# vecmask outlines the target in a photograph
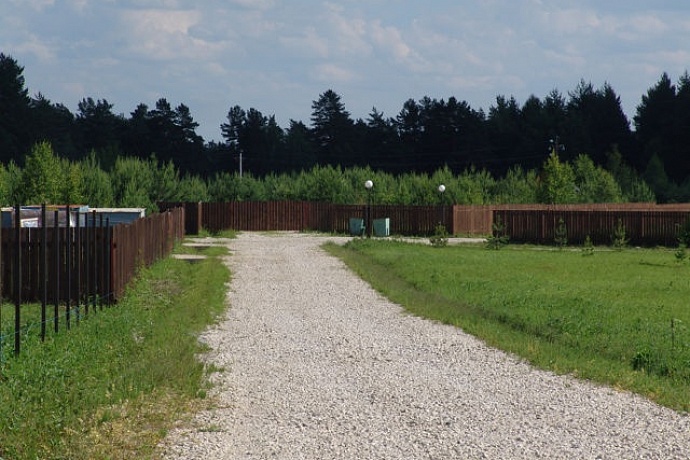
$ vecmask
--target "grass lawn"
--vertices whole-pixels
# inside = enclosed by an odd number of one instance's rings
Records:
[[[14,306],[5,305],[0,308],[0,336],[4,337],[0,370],[0,459],[61,459],[156,458],[156,446],[172,425],[195,407],[210,404],[206,398],[208,369],[197,358],[203,347],[198,340],[198,334],[214,322],[225,309],[226,284],[230,274],[219,257],[227,253],[225,248],[198,249],[210,258],[193,264],[170,258],[142,271],[119,304],[93,311],[77,325],[73,316],[71,331],[65,331],[64,317],[60,317],[60,332],[56,335],[49,324],[46,343],[40,343],[40,307],[33,305],[22,306],[22,349],[19,357],[13,357]]]
[[[540,367],[560,373],[567,373],[642,394],[662,404],[680,411],[690,411],[690,263],[677,261],[673,250],[663,249],[596,250],[593,254],[577,249],[557,249],[509,245],[500,250],[488,250],[483,246],[449,246],[442,248],[392,241],[373,241],[356,239],[344,247],[329,245],[328,250],[343,259],[350,267],[382,293],[415,314],[455,325],[497,347],[519,355]]]

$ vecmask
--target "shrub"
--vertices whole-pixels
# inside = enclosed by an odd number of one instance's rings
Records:
[[[563,219],[560,217],[558,224],[555,229],[554,236],[554,241],[557,246],[561,249],[567,245],[568,238],[567,237],[567,227]]]
[[[503,223],[500,215],[497,215],[495,221],[492,225],[492,235],[487,238],[487,248],[497,250],[508,243],[509,237],[507,234],[505,226]]]
[[[620,218],[618,220],[612,236],[612,243],[613,247],[617,250],[621,250],[627,246],[629,239],[627,238],[625,226]]]
[[[594,246],[590,237],[590,235],[587,235],[584,242],[582,252],[583,256],[590,256],[594,255]]]
[[[674,254],[677,262],[682,263],[687,257],[687,248],[686,244],[681,242],[678,247]]]
[[[430,237],[430,242],[432,246],[438,248],[447,246],[448,242],[448,233],[444,225],[438,224],[435,228],[435,232],[433,236]]]

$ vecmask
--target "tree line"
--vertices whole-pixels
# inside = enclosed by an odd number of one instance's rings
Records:
[[[499,179],[484,169],[469,168],[456,175],[447,165],[431,173],[414,173],[394,174],[363,167],[316,166],[299,172],[270,173],[258,178],[250,173],[222,172],[208,179],[189,174],[181,174],[172,161],[162,162],[155,158],[117,157],[112,167],[106,171],[93,153],[83,160],[70,160],[57,156],[49,142],[43,141],[34,145],[23,161],[23,167],[11,161],[7,166],[0,164],[0,204],[87,204],[92,207],[146,207],[150,212],[157,210],[157,202],[198,201],[319,201],[340,204],[362,204],[372,199],[375,204],[413,205],[518,203],[574,203],[654,201],[654,193],[626,165],[618,164],[615,175],[595,163],[587,155],[581,155],[571,162],[562,162],[554,149],[538,171],[515,166]],[[367,190],[363,184],[369,180],[373,181],[373,190]],[[445,185],[445,190],[439,192],[439,185]]]
[[[223,142],[207,142],[195,132],[198,126],[186,104],[173,105],[163,97],[151,107],[141,102],[128,116],[113,113],[113,105],[104,99],[83,98],[76,114],[39,93],[30,97],[23,76],[23,68],[11,57],[0,53],[0,161],[6,170],[25,167],[24,160],[35,145],[46,141],[60,159],[80,165],[96,164],[110,176],[121,165],[132,159],[171,167],[187,181],[195,178],[209,186],[223,177],[241,174],[263,181],[276,177],[291,177],[320,168],[365,169],[393,175],[413,174],[430,176],[442,169],[459,176],[469,172],[486,174],[499,183],[520,174],[541,180],[541,169],[555,152],[561,163],[573,167],[585,155],[596,168],[603,168],[616,178],[626,199],[641,199],[629,191],[631,184],[648,183],[658,201],[687,201],[690,197],[690,81],[687,71],[675,85],[665,73],[642,97],[631,125],[621,107],[620,99],[608,83],[599,88],[582,80],[566,97],[555,89],[542,99],[532,95],[521,105],[512,97],[499,96],[487,112],[455,98],[406,100],[397,116],[387,117],[374,107],[365,119],[353,119],[338,94],[330,88],[313,101],[309,125],[292,119],[286,129],[279,126],[274,115],[265,115],[255,108],[230,107],[225,120],[219,125]],[[641,192],[642,200],[649,197],[646,191]]]

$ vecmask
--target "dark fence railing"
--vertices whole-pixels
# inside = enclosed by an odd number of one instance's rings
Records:
[[[67,328],[86,314],[120,299],[126,287],[141,267],[147,266],[171,253],[175,243],[184,237],[185,208],[178,208],[136,220],[129,224],[121,224],[111,227],[103,215],[90,214],[74,219],[73,226],[67,225],[70,207],[55,210],[51,225],[43,225],[51,220],[44,217],[54,211],[47,211],[40,220],[43,224],[35,228],[22,228],[20,224],[20,207],[12,212],[14,227],[3,228],[0,237],[0,292],[4,300],[13,303],[14,326],[12,335],[7,333],[7,304],[0,304],[0,362],[3,355],[3,345],[6,337],[13,336],[15,353],[19,353],[22,330],[38,325],[42,339],[48,327],[58,332],[60,321]],[[31,325],[22,322],[22,307],[30,303],[40,304],[40,320]],[[57,217],[61,211],[64,218]]]

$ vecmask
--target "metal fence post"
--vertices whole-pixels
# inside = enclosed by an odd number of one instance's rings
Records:
[[[66,256],[65,264],[66,264],[67,291],[66,296],[66,327],[69,331],[71,327],[70,321],[71,311],[71,291],[72,275],[71,271],[72,265],[72,256],[71,254],[72,250],[70,212],[70,206],[66,205]]]
[[[15,338],[14,342],[15,348],[14,350],[15,356],[19,355],[21,346],[20,342],[21,316],[21,303],[22,275],[21,271],[22,267],[21,260],[21,218],[20,214],[21,208],[19,204],[16,204],[15,208],[14,247],[15,254],[13,271],[14,269],[15,305]]]
[[[54,291],[54,330],[57,334],[59,327],[59,312],[60,290],[60,271],[61,267],[60,262],[61,242],[59,224],[59,210],[54,210],[54,236],[53,240],[54,248],[55,270]]]
[[[41,206],[41,235],[40,258],[41,288],[42,286],[41,313],[41,340],[45,342],[46,330],[46,314],[48,290],[48,272],[47,249],[47,245],[48,235],[46,221],[46,205],[44,202]]]
[[[76,215],[75,237],[74,254],[74,266],[76,274],[76,286],[75,305],[76,321],[79,325],[80,318],[81,294],[81,280],[82,258],[82,240],[79,213],[77,210]]]

